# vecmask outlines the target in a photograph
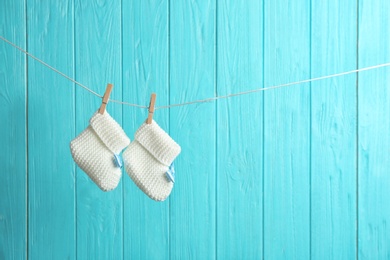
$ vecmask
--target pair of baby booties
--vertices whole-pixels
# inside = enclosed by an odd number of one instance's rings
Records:
[[[126,171],[131,178],[140,189],[152,199],[158,201],[164,201],[170,194],[173,187],[174,180],[172,175],[171,166],[174,160],[179,154],[181,150],[180,146],[153,120],[151,124],[142,124],[135,134],[135,140],[130,143],[130,140],[117,122],[106,111],[102,114],[96,112],[90,120],[90,125],[79,135],[71,141],[70,146],[72,156],[77,165],[104,191],[109,191],[116,188],[120,180],[122,173],[121,169],[122,165],[119,154],[123,149],[127,148],[123,153],[123,159]]]

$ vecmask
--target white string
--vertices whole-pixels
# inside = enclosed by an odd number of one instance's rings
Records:
[[[104,97],[100,95],[94,91],[84,85],[80,83],[63,73],[46,63],[28,52],[10,41],[1,36],[0,35],[0,39],[14,47],[45,66],[62,76],[74,83],[83,88],[94,95],[100,98]],[[109,99],[108,101],[125,105],[130,106],[142,108],[149,108],[146,106],[144,106],[116,100]]]
[[[26,51],[15,44],[4,38],[5,37],[0,36],[0,38],[4,41],[17,49],[22,52],[29,56],[35,60],[39,62],[50,69],[64,77],[76,84],[80,86],[96,96],[102,98],[102,96],[90,89],[84,85],[76,81],[65,74],[59,71],[53,67],[34,56]]]
[[[255,89],[247,91],[220,96],[198,100],[183,103],[175,104],[164,106],[157,107],[154,109],[164,109],[168,108],[188,105],[198,103],[202,103],[209,102],[220,99],[224,99],[236,96],[244,95],[262,91],[286,87],[310,82],[342,76],[359,72],[364,71],[376,69],[378,68],[390,66],[390,63],[383,63],[385,64],[373,65],[375,66],[366,67],[345,72],[314,78],[289,83],[273,86],[262,88]]]
[[[390,66],[390,62],[376,65],[348,71],[315,78],[308,79],[289,83],[273,86],[235,93],[230,94],[222,96],[218,96],[209,98],[191,101],[187,102],[156,107],[155,110],[161,109],[165,109],[199,103],[204,103],[214,101],[220,99],[224,99],[237,96],[243,95],[274,89],[286,87],[326,79],[342,76],[359,72],[364,71]],[[89,88],[73,79],[29,53],[15,44],[4,38],[5,37],[0,36],[0,39],[14,47],[45,66],[64,77],[98,97],[101,98],[103,97],[97,93]],[[149,107],[117,100],[113,100],[109,99],[109,101],[120,104],[135,107],[142,108],[144,109]]]
[[[108,99],[109,102],[112,102],[124,105],[135,107],[146,109],[150,108],[147,106],[140,105],[126,102],[118,100],[114,100]]]

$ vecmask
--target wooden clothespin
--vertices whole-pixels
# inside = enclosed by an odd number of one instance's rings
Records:
[[[103,97],[101,107],[100,105],[99,112],[100,114],[104,114],[105,110],[106,110],[106,106],[108,102],[109,97],[113,87],[113,85],[109,83],[108,84],[106,88],[106,90]]]
[[[155,105],[156,95],[157,94],[153,93],[152,92],[149,106],[149,112],[148,117],[146,122],[147,124],[151,124],[152,123],[153,115],[155,109]]]

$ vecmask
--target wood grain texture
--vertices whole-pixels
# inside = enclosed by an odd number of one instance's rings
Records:
[[[28,60],[28,155],[29,159],[28,172],[28,258],[33,259],[60,259],[75,258],[75,196],[74,192],[75,182],[74,168],[69,149],[69,143],[74,134],[74,87],[72,83],[37,62]],[[27,0],[28,30],[28,50],[48,63],[72,77],[74,76],[73,41],[73,4],[69,2],[42,3],[35,0]]]
[[[223,100],[155,111],[154,120],[182,146],[182,152],[175,161],[176,183],[168,200],[160,203],[151,200],[139,190],[125,172],[118,188],[110,192],[102,192],[72,160],[69,148],[69,142],[88,126],[90,117],[98,110],[102,100],[0,41],[0,143],[4,146],[0,155],[0,259],[311,259],[390,259],[390,207],[387,200],[389,191],[390,117],[390,69],[386,68]],[[223,0],[175,1],[165,0],[145,1],[97,0],[73,1],[3,0],[0,4],[0,35],[27,49],[34,55],[102,95],[108,82],[114,85],[110,98],[147,106],[151,92],[157,93],[157,107],[291,82],[374,65],[390,61],[389,0],[308,1],[245,1]],[[106,109],[133,141],[134,133],[147,117],[147,110],[124,106],[109,102]]]
[[[217,198],[216,202],[217,216],[217,259],[261,259],[263,252],[262,200],[263,158],[262,150],[263,144],[263,110],[262,93],[249,95],[218,101],[217,160]],[[227,0],[218,2],[217,35],[218,42],[217,65],[217,92],[219,96],[262,87],[263,82],[263,13],[261,1],[234,1]]]
[[[356,122],[357,118],[356,101],[356,74],[343,77],[320,81],[312,83],[311,103],[312,109],[311,166],[311,258],[316,259],[356,259],[356,162]],[[311,77],[317,77],[355,69],[356,67],[356,48],[357,6],[356,1],[312,1]]]
[[[308,259],[310,251],[310,84],[293,87],[273,90],[264,93],[264,235],[264,259]],[[264,59],[264,78],[265,86],[270,86],[310,78],[310,1],[305,0],[293,1],[295,2],[275,1],[265,2]]]
[[[168,45],[168,20],[169,8],[167,0],[160,1],[124,1],[123,10],[123,87],[124,99],[130,102],[148,106],[151,93],[156,91],[157,95],[156,106],[169,104],[168,67],[169,62],[168,57],[169,52]],[[140,190],[126,173],[123,178],[124,188],[124,259],[169,259],[169,200],[162,202],[156,202],[152,200]],[[124,107],[124,129],[133,142],[135,132],[145,121],[147,117],[147,109],[141,110],[134,108]],[[155,110],[153,118],[165,131],[169,133],[169,110]]]
[[[359,259],[390,259],[390,206],[388,202],[390,183],[389,169],[390,165],[389,157],[390,151],[390,68],[384,68],[366,73],[359,73],[358,84],[359,123],[358,134],[358,159],[359,163],[358,208],[359,215],[358,222],[358,253]],[[390,61],[390,29],[389,24],[390,2],[385,0],[372,2],[361,0],[359,4],[359,67],[369,66]]]
[[[215,102],[211,103],[174,108],[170,109],[170,132],[172,136],[184,149],[175,162],[176,178],[175,186],[170,199],[170,250],[172,259],[214,259],[216,252],[216,196],[216,164],[215,160],[216,152],[215,146],[216,140],[216,121]],[[215,95],[215,22],[216,16],[215,1],[186,1],[170,1],[170,103],[177,103],[209,97]]]
[[[0,259],[26,259],[26,247],[27,239],[26,234],[27,225],[26,218],[27,214],[26,209],[27,168],[26,123],[26,81],[26,56],[4,42],[0,42],[0,120],[1,124],[0,131],[0,142],[3,148],[0,154],[0,250]],[[25,1],[21,0],[7,0],[0,3],[0,35],[10,40],[24,48],[26,47],[25,5]]]
[[[102,95],[104,94],[107,83],[112,83],[114,87],[110,99],[123,99],[121,83],[122,71],[121,62],[122,58],[121,45],[121,1],[98,1],[92,0],[90,1],[75,1],[75,41],[76,63],[76,79]],[[108,192],[102,192],[89,178],[84,172],[77,167],[77,259],[121,259],[123,255],[123,191],[121,182],[115,190]],[[76,92],[76,133],[78,134],[88,126],[90,117],[99,109],[102,100],[94,96],[79,87]],[[106,111],[122,126],[122,107],[111,102],[107,104]]]

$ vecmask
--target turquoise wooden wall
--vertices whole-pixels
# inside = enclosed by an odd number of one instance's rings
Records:
[[[176,184],[168,201],[157,203],[147,198],[125,173],[118,188],[108,193],[101,192],[74,163],[70,155],[69,142],[87,126],[90,117],[100,105],[101,100],[0,40],[0,188],[0,259],[359,259],[390,259],[390,69],[386,68],[218,101],[157,111],[154,118],[183,148],[176,162]],[[152,92],[157,92],[157,106],[189,101],[291,82],[360,68],[390,61],[390,0],[303,0],[247,1],[225,0],[179,1],[77,0],[50,1],[28,0],[0,0],[0,34],[76,80],[103,95],[107,82],[115,84],[111,98],[146,105]],[[109,103],[107,110],[122,126],[130,138],[146,117],[146,110]]]

